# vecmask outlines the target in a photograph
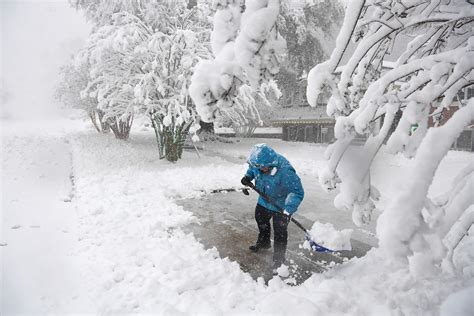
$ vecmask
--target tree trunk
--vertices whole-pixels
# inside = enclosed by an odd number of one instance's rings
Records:
[[[125,120],[121,120],[121,119],[116,117],[107,120],[107,123],[110,128],[113,132],[116,138],[119,139],[124,140],[128,139],[133,121],[133,115],[131,114]]]
[[[104,113],[100,110],[90,110],[88,113],[90,119],[96,130],[100,133],[107,133],[110,131],[110,127],[107,122],[104,122],[103,119]]]
[[[110,127],[107,123],[107,122],[103,120],[104,115],[105,115],[103,111],[99,110],[96,111],[99,119],[99,121],[101,128],[101,132],[104,133],[108,133],[110,131]]]
[[[234,130],[236,136],[239,137],[248,138],[252,136],[258,126],[251,124],[248,125],[242,126],[233,126],[233,130]]]

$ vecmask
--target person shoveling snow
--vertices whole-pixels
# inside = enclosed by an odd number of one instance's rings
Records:
[[[254,188],[257,192],[261,193],[255,209],[255,218],[259,230],[259,234],[256,243],[248,248],[252,251],[257,252],[262,249],[267,249],[271,247],[271,243],[270,239],[271,231],[270,220],[273,219],[274,241],[273,264],[273,274],[278,274],[277,270],[285,261],[288,236],[288,232],[287,228],[292,216],[297,210],[304,197],[304,192],[301,181],[294,168],[286,158],[276,152],[266,144],[256,144],[252,150],[247,161],[249,167],[241,181],[242,184]],[[255,186],[253,185],[252,180],[255,180]]]

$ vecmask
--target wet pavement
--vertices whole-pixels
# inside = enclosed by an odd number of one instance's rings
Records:
[[[222,258],[226,257],[238,263],[243,271],[248,273],[255,279],[262,277],[267,283],[272,277],[272,248],[255,253],[249,250],[249,246],[255,243],[258,234],[258,230],[254,218],[254,210],[257,197],[253,191],[249,197],[237,192],[206,194],[199,198],[178,200],[178,203],[197,217],[199,222],[187,226],[186,230],[193,233],[200,242],[207,248],[215,247]],[[287,265],[289,266],[290,276],[286,281],[291,284],[299,284],[307,279],[314,273],[319,273],[328,269],[335,265],[355,256],[362,257],[371,247],[363,242],[352,239],[352,251],[342,251],[338,253],[322,253],[302,248],[304,240],[304,232],[291,222],[288,227],[289,237],[287,251]],[[296,219],[307,228],[311,227],[312,221],[303,216],[294,215]]]

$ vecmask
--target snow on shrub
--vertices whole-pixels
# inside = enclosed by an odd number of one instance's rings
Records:
[[[87,85],[82,92],[83,96],[97,99],[97,107],[103,114],[102,120],[107,122],[118,138],[127,139],[135,114],[150,116],[155,132],[161,157],[174,162],[181,157],[184,141],[190,132],[195,135],[199,127],[197,122],[195,108],[190,99],[188,91],[192,71],[199,60],[209,58],[210,52],[208,46],[209,40],[208,23],[205,17],[208,6],[204,3],[189,7],[187,1],[166,2],[162,3],[146,2],[138,6],[126,1],[110,5],[106,3],[85,1],[75,5],[86,10],[86,15],[96,23],[97,27],[89,37],[87,44],[76,58],[78,62],[90,64]],[[100,14],[95,10],[104,10]]]

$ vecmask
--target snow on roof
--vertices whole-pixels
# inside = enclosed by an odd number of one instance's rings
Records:
[[[304,121],[302,120],[319,121],[329,121],[333,122],[335,120],[326,114],[326,106],[321,106],[313,107],[307,106],[305,107],[298,107],[282,108],[278,110],[278,116],[273,119],[272,122],[289,121],[299,120]]]

